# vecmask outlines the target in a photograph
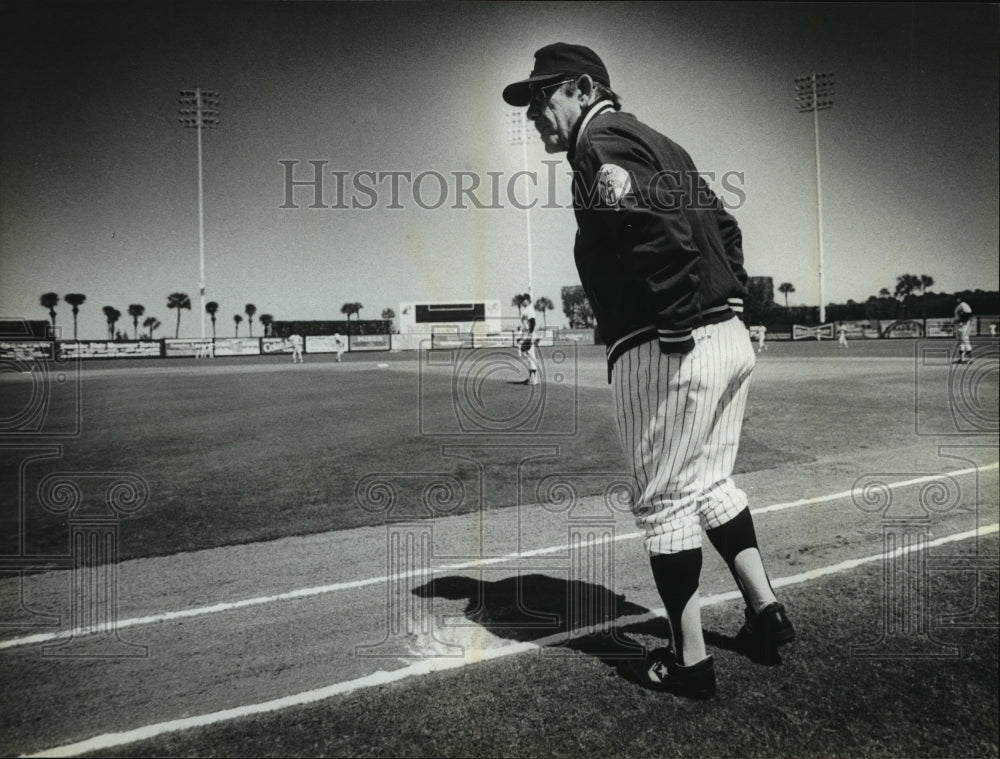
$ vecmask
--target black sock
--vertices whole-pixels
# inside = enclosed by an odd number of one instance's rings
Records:
[[[748,608],[753,610],[753,606],[737,573],[735,565],[735,559],[738,554],[747,549],[758,549],[758,543],[752,518],[749,508],[745,508],[735,518],[720,526],[706,531],[709,540],[727,564]],[[773,588],[768,577],[768,585],[773,594]]]
[[[654,579],[659,595],[663,601],[671,629],[672,645],[678,663],[683,665],[683,633],[681,623],[681,615],[686,605],[698,590],[702,560],[702,551],[698,548],[670,554],[654,554],[649,557]]]

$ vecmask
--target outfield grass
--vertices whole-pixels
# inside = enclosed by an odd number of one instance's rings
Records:
[[[20,455],[4,456],[0,486],[9,496],[2,513],[2,553],[17,554],[18,508],[12,494],[24,493],[26,552],[36,554],[66,554],[68,529],[66,514],[50,514],[39,506],[38,485],[52,472],[130,473],[148,485],[148,504],[120,524],[121,558],[155,555],[375,524],[390,518],[434,516],[534,501],[540,478],[553,471],[610,473],[625,467],[613,423],[613,410],[600,347],[586,347],[557,363],[551,350],[544,356],[551,379],[540,389],[515,384],[524,374],[512,351],[421,354],[352,354],[341,364],[326,356],[310,356],[305,366],[292,366],[286,357],[234,358],[209,362],[190,359],[83,362],[80,380],[81,433],[76,437],[25,441],[62,447],[58,456],[19,469]],[[915,341],[873,341],[840,352],[833,343],[774,343],[759,357],[736,472],[750,472],[864,447],[893,448],[919,436],[918,422],[933,430],[949,427],[947,367],[922,368]],[[29,379],[4,376],[0,409],[10,419],[27,391]],[[988,413],[998,385],[995,368],[976,382],[975,395]],[[71,394],[55,397],[49,413],[56,420],[70,419],[77,408]],[[391,512],[380,510],[379,491],[362,488],[374,481],[389,482],[395,499]],[[441,502],[426,494],[427,482],[436,478],[453,490]],[[951,341],[920,341],[934,350],[951,348]],[[603,479],[581,480],[581,488],[603,488]]]

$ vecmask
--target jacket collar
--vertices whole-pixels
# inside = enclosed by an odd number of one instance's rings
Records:
[[[595,102],[586,110],[578,121],[570,135],[570,147],[567,158],[572,164],[581,138],[586,128],[595,117],[602,113],[609,111],[613,111],[614,107],[610,100],[604,99]]]

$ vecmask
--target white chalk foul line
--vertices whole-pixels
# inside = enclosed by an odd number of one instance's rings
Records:
[[[928,475],[892,483],[885,483],[885,488],[894,489],[932,482],[948,477],[955,477],[975,473],[988,471],[1000,468],[1000,461],[981,467],[973,467],[936,475]],[[751,510],[754,515],[773,512],[792,508],[848,498],[855,494],[853,489],[820,497],[776,504]]]
[[[393,671],[379,671],[367,676],[259,703],[246,705],[195,716],[155,723],[131,730],[105,734],[23,756],[28,757],[66,757],[105,750],[171,733],[320,702],[329,698],[436,672],[460,668],[489,660],[507,657],[561,643],[584,631],[574,630],[534,641],[510,643],[491,649],[477,649],[463,657],[448,657],[428,658]],[[945,536],[925,543],[903,547],[893,551],[844,561],[795,575],[776,579],[772,583],[776,588],[806,583],[821,577],[845,572],[867,564],[883,561],[945,545],[1000,532],[1000,524],[995,523],[977,529]],[[619,628],[641,623],[665,614],[662,607],[640,615],[635,615],[614,619],[614,626]],[[739,598],[737,590],[704,597],[700,603],[703,608]]]
[[[115,624],[116,630],[243,609],[283,601],[294,600],[427,575],[427,570],[422,568],[400,573],[297,589],[277,594],[215,604],[119,620]],[[441,565],[431,570],[433,572],[476,569],[542,555],[567,552],[572,546],[565,544],[453,564]],[[107,631],[104,627],[91,626],[36,634],[0,641],[0,651],[12,648]],[[838,493],[751,509],[751,513],[755,515],[818,504],[850,497],[854,491],[848,490]],[[981,467],[973,467],[936,475],[930,475],[884,485],[889,490],[935,481],[948,477],[956,477],[1000,468],[1000,461]],[[615,536],[615,542],[643,538],[643,532],[631,532]]]

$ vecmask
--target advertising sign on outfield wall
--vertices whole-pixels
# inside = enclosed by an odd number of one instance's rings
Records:
[[[880,337],[878,323],[865,320],[863,321],[844,321],[837,324],[844,326],[847,338],[852,339],[874,339]]]
[[[431,347],[435,349],[446,349],[471,348],[473,336],[469,333],[447,332],[439,332],[435,331],[432,336]]]
[[[124,342],[102,341],[84,341],[82,342],[63,342],[59,344],[59,350],[69,357],[92,358],[115,358],[138,357],[157,358],[161,356],[160,341],[137,341]]]
[[[955,332],[954,327],[954,321],[950,318],[930,318],[925,320],[925,333],[926,337],[954,337]]]
[[[570,329],[560,329],[555,331],[554,344],[569,344],[590,345],[594,344],[594,329]]]
[[[514,332],[508,331],[494,334],[478,335],[474,335],[474,346],[477,348],[514,347]]]
[[[899,320],[888,322],[884,321],[880,323],[882,337],[891,338],[911,338],[922,337],[924,334],[923,324],[917,320]]]
[[[0,342],[0,358],[10,358],[26,360],[33,359],[51,359],[53,343],[46,341],[25,341],[19,340],[7,342],[7,341]]]
[[[290,353],[292,349],[290,341],[286,338],[261,338],[261,351],[265,354]]]
[[[214,351],[216,356],[260,355],[261,351],[260,342],[260,338],[224,338],[215,340],[215,346]]]
[[[390,335],[386,334],[376,334],[374,335],[353,335],[349,337],[350,351],[388,351],[390,348]]]
[[[810,340],[834,339],[835,333],[833,323],[825,323],[817,326],[793,324],[792,339],[795,340],[812,339]]]
[[[432,337],[431,333],[409,333],[405,334],[395,334],[391,335],[391,345],[393,350],[402,351],[427,349],[431,347]]]
[[[205,355],[210,351],[211,339],[193,338],[177,338],[171,339],[169,338],[164,340],[164,351],[163,355],[167,357],[191,357]]]
[[[337,352],[337,346],[333,335],[310,335],[305,337],[305,349],[306,353],[333,353]],[[342,350],[346,352],[348,349],[348,336],[341,336],[341,340],[343,346]]]

